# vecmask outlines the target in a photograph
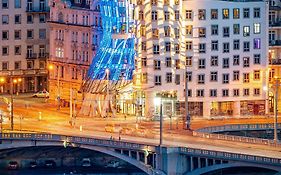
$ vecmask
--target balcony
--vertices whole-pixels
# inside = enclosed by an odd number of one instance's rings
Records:
[[[35,53],[29,53],[27,54],[26,55],[26,59],[36,59],[37,58],[37,54]]]
[[[37,8],[28,6],[26,8],[26,12],[29,13],[47,13],[51,10],[49,8],[45,7],[40,7],[42,8],[38,7]]]
[[[281,46],[281,40],[270,40],[269,42],[269,46]]]
[[[273,21],[269,21],[269,26],[272,27],[281,27],[281,21],[278,20],[274,21],[276,20]]]
[[[269,62],[270,65],[281,65],[281,59],[277,59],[279,58],[275,59],[270,59]]]
[[[49,53],[39,53],[38,58],[43,59],[49,58]]]

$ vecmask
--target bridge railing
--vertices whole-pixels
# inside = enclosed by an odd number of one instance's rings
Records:
[[[59,141],[63,142],[65,141],[69,143],[81,144],[85,144],[101,146],[115,148],[131,149],[136,150],[142,150],[150,146],[151,150],[154,146],[155,145],[150,145],[144,144],[134,143],[123,141],[107,139],[103,139],[91,138],[72,136],[60,135],[53,134],[39,133],[1,133],[0,135],[0,139],[3,140],[19,140],[46,141]]]

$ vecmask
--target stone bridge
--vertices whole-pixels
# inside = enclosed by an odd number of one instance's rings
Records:
[[[273,170],[277,173],[281,173],[281,158],[260,156],[250,154],[235,153],[212,150],[208,150],[199,148],[183,147],[178,147],[166,145],[161,146],[149,143],[119,141],[96,138],[78,137],[52,134],[30,133],[2,133],[0,136],[1,141],[0,150],[15,148],[19,148],[35,146],[67,146],[84,148],[101,152],[123,160],[135,166],[147,174],[151,175],[158,174],[164,174],[171,175],[176,174],[197,175],[216,170],[229,168],[232,167],[262,167],[269,170]]]

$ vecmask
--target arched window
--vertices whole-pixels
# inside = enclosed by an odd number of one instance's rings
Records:
[[[58,17],[58,22],[64,22],[64,18],[63,20],[64,17],[62,12],[59,12]]]

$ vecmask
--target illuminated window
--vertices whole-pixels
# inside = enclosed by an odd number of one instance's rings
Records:
[[[259,34],[261,30],[261,26],[260,23],[254,23],[254,34]]]
[[[240,10],[238,8],[234,8],[233,11],[233,19],[239,19],[240,17]]]
[[[223,20],[224,19],[229,19],[229,9],[222,9]]]
[[[145,36],[146,34],[146,29],[144,25],[142,25],[140,29],[140,34],[141,36]]]
[[[179,0],[175,0],[174,3],[175,1],[175,5],[179,5]]]
[[[249,73],[244,73],[243,76],[243,82],[245,83],[249,83],[250,82],[249,79]]]
[[[254,49],[260,49],[261,47],[261,39],[259,38],[255,38],[254,41]]]
[[[147,73],[142,73],[141,76],[141,82],[143,83],[147,83],[148,81],[147,77]]]
[[[63,48],[59,47],[57,48],[56,49],[56,55],[55,53],[56,57],[63,58],[64,56],[64,52]]]
[[[193,27],[192,25],[187,25],[186,28],[186,35],[192,35],[193,31],[192,33]]]
[[[180,69],[180,61],[181,60],[177,59],[175,61],[175,67],[176,69]]]
[[[158,39],[159,37],[159,30],[154,28],[153,30],[152,28],[152,35],[153,39]]]
[[[211,19],[218,19],[218,9],[211,9]]]
[[[244,26],[243,29],[243,35],[244,37],[249,36],[250,36],[250,26]]]
[[[180,53],[180,45],[177,43],[175,43],[174,46],[175,53],[178,54]]]
[[[170,0],[164,0],[164,5],[167,5],[165,6],[170,5]]]
[[[205,20],[206,18],[206,10],[204,9],[199,9],[198,12],[198,19],[201,20]]]
[[[206,28],[200,27],[199,29],[198,27],[199,37],[206,37]]]

